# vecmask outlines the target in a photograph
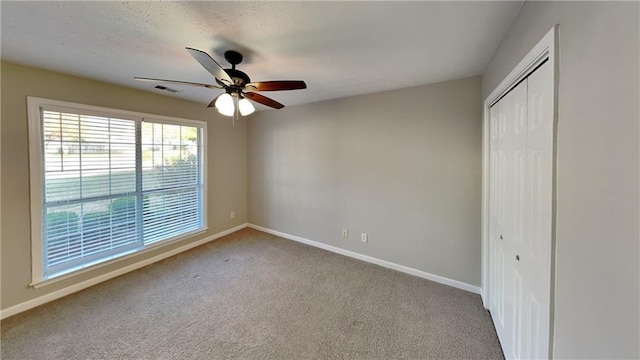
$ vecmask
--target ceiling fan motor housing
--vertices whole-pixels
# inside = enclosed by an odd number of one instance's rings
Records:
[[[245,84],[250,83],[250,79],[248,75],[245,73],[239,70],[233,69],[224,69],[226,73],[230,76],[233,81],[234,85],[241,87],[243,87]]]

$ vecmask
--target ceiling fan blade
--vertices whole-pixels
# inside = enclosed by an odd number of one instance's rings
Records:
[[[274,100],[264,96],[257,93],[247,92],[249,93],[243,93],[244,96],[249,99],[262,104],[273,108],[280,109],[284,107],[284,105]]]
[[[283,80],[281,81],[275,81],[253,82],[245,85],[245,89],[256,91],[273,91],[290,90],[303,89],[307,88],[305,81],[291,80]]]
[[[174,84],[181,85],[186,85],[203,87],[208,88],[222,89],[223,87],[216,85],[215,85],[200,83],[181,81],[174,80],[158,79],[152,78],[138,77],[134,77],[135,80],[153,82],[161,82]]]
[[[187,47],[186,46],[186,50],[208,71],[218,80],[228,85],[232,85],[233,81],[229,75],[226,72],[210,55],[203,51]]]

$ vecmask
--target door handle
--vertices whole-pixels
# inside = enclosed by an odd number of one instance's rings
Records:
[[[519,255],[516,255],[515,257],[517,261],[520,261],[520,259]]]

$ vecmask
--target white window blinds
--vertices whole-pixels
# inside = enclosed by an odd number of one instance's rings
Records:
[[[143,230],[145,242],[153,242],[188,231],[201,227],[201,197],[202,191],[201,170],[201,163],[198,128],[183,126],[144,122],[142,126],[142,160]]]
[[[46,278],[78,269],[122,255],[143,249],[150,244],[172,239],[204,228],[203,183],[203,127],[194,122],[158,120],[144,117],[104,114],[78,109],[41,105],[39,109],[41,152],[42,276]]]

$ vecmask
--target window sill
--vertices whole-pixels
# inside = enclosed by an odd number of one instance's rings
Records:
[[[31,282],[30,286],[36,289],[68,279],[76,276],[85,273],[113,264],[117,263],[136,256],[145,254],[157,249],[173,244],[204,233],[209,230],[207,226],[178,236],[150,244],[143,247],[107,257],[93,262],[62,271],[47,277],[43,277],[38,281]]]

